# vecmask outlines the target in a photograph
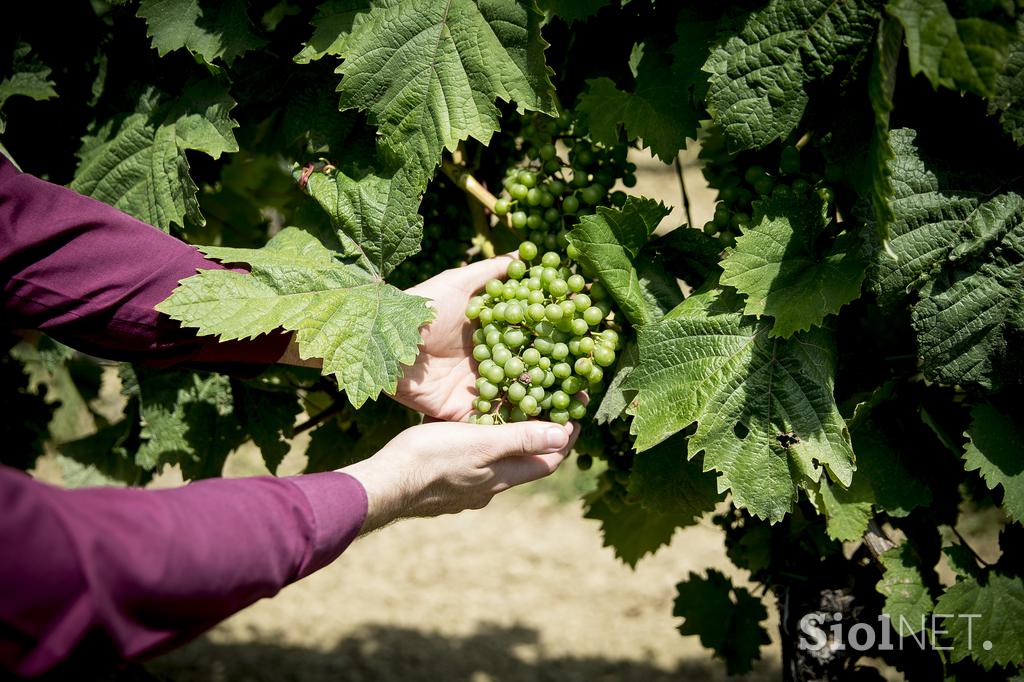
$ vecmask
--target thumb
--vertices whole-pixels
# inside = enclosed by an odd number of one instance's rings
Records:
[[[482,434],[488,441],[488,452],[492,461],[496,461],[509,457],[553,453],[565,450],[569,444],[572,433],[572,427],[543,421],[529,421],[523,422],[481,427]]]
[[[518,258],[516,251],[512,253],[498,256],[469,264],[458,269],[460,284],[468,290],[476,291],[482,288],[490,279],[504,279],[510,262]]]

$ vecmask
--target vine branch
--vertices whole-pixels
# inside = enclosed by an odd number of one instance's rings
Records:
[[[692,222],[692,218],[690,208],[690,204],[686,187],[685,182],[683,165],[680,161],[678,152],[674,159],[673,165],[676,171],[679,181],[682,198],[682,202],[686,218],[686,222],[689,227],[695,227]]]

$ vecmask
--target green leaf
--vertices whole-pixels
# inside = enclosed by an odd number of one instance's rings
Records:
[[[539,0],[538,4],[543,11],[562,17],[568,23],[584,20],[595,14],[603,7],[609,4],[612,0]]]
[[[1024,249],[1024,199],[1016,194],[1005,196],[1006,203],[996,197],[980,209],[993,208],[1000,220],[1007,216],[1016,223],[1006,254],[996,256],[995,261],[982,264],[979,269],[947,283],[943,282],[931,289],[928,296],[914,307],[912,317],[926,376],[935,381],[948,384],[975,384],[986,387],[1019,382],[1024,376],[1019,356],[1024,338],[1024,265],[1021,261]]]
[[[234,413],[230,380],[224,375],[188,371],[162,370],[122,365],[122,379],[126,395],[138,398],[143,426],[141,433],[142,443],[134,460],[143,469],[152,470],[163,464],[180,464],[185,477],[191,479],[219,476],[227,455],[245,439]]]
[[[622,416],[629,404],[635,396],[636,390],[628,390],[624,388],[624,383],[638,362],[638,352],[636,344],[632,340],[627,342],[625,347],[619,355],[615,371],[605,390],[597,409],[594,414],[594,420],[600,424],[607,423]]]
[[[895,157],[890,141],[890,115],[894,107],[893,100],[903,37],[902,30],[895,20],[885,17],[879,26],[868,84],[868,95],[874,119],[871,139],[868,149],[866,162],[870,185],[869,191],[877,235],[887,248],[894,216],[890,200],[894,192],[892,180],[892,162]]]
[[[679,434],[644,452],[635,456],[628,485],[629,495],[650,511],[677,516],[682,527],[695,523],[706,513],[712,511],[722,498],[717,489],[716,475],[703,471],[701,456],[687,459],[685,438]]]
[[[254,34],[244,0],[141,0],[137,15],[147,21],[147,33],[152,39],[153,45],[161,56],[178,49],[185,48],[209,63],[219,59],[228,64],[245,52],[262,47],[267,42]]]
[[[715,657],[724,660],[729,675],[739,675],[750,671],[754,661],[760,659],[760,648],[771,642],[762,622],[767,620],[767,611],[762,602],[745,588],[734,586],[730,579],[717,570],[708,569],[706,579],[692,572],[686,580],[677,584],[677,594],[672,615],[685,619],[678,629],[682,635],[698,635],[703,646],[714,651]]]
[[[453,150],[459,141],[471,136],[485,143],[499,126],[495,98],[515,103],[521,108],[553,113],[555,109],[549,73],[543,57],[546,45],[540,35],[541,16],[532,0],[476,2],[472,0],[399,0],[372,9],[365,21],[354,27],[342,50],[344,61],[337,70],[343,77],[339,87],[342,109],[357,108],[368,112],[378,128],[382,144],[406,158],[416,178],[430,179],[444,149]]]
[[[423,218],[418,212],[419,191],[406,168],[389,173],[365,172],[361,175],[348,176],[341,170],[331,174],[313,173],[308,179],[307,190],[326,212],[338,233],[347,252],[358,255],[366,270],[385,278],[405,258],[419,251],[423,232]]]
[[[633,503],[609,503],[608,498],[599,491],[588,496],[584,518],[600,521],[600,528],[603,539],[603,545],[612,548],[616,557],[632,567],[647,554],[652,554],[662,547],[668,545],[676,531],[685,521],[676,515],[653,511],[639,504]]]
[[[37,101],[47,100],[58,96],[54,84],[50,78],[51,69],[31,56],[31,47],[24,43],[18,43],[14,50],[10,69],[10,75],[0,81],[0,114],[7,99],[17,96],[25,96]],[[0,115],[0,135],[5,131],[5,121]]]
[[[799,124],[808,101],[807,87],[812,83],[831,74],[836,68],[851,63],[874,36],[878,19],[878,12],[868,4],[851,0],[772,0],[765,8],[749,15],[738,34],[713,49],[703,69],[710,74],[707,105],[713,119],[723,129],[731,150],[756,149],[790,135]]]
[[[886,598],[882,612],[888,615],[895,630],[902,637],[907,637],[922,630],[929,625],[928,616],[934,608],[934,603],[922,576],[919,558],[910,543],[906,542],[892,548],[880,555],[879,560],[883,568],[883,574],[876,586],[877,591]]]
[[[232,391],[235,403],[236,414],[243,429],[250,434],[253,441],[261,451],[263,458],[268,470],[274,473],[291,447],[289,442],[293,435],[296,417],[302,410],[295,393],[290,391],[262,389],[258,381],[239,382],[232,383]]]
[[[640,137],[644,146],[666,163],[672,163],[681,148],[685,148],[687,136],[695,137],[699,121],[692,107],[681,106],[686,95],[672,74],[671,53],[649,49],[639,62],[634,92],[625,92],[617,88],[614,82],[604,77],[587,81],[588,90],[580,98],[576,108],[587,120],[591,137],[595,141],[612,147],[619,142],[619,126],[624,127],[629,141]]]
[[[1002,25],[982,18],[954,18],[944,0],[892,0],[886,10],[901,22],[905,31],[911,74],[924,73],[933,86],[968,91],[987,97],[995,93],[996,81],[1006,62],[1013,33]]]
[[[335,470],[370,457],[400,432],[420,422],[420,415],[393,401],[377,401],[365,405],[357,411],[346,411],[340,416],[326,422],[313,431],[306,453],[308,460],[304,473],[310,473]]]
[[[826,527],[828,536],[839,541],[857,541],[863,536],[873,515],[872,509],[873,495],[869,481],[864,474],[859,471],[854,475],[852,484],[847,488],[830,483],[826,476],[822,478],[819,490],[820,505],[827,519]]]
[[[372,6],[371,0],[327,0],[320,4],[311,22],[314,29],[313,34],[300,52],[295,56],[294,61],[302,65],[329,55],[341,55],[346,41],[354,28],[365,21]]]
[[[235,102],[214,81],[198,82],[187,88],[176,103],[151,90],[140,97],[135,112],[108,120],[84,140],[79,155],[81,161],[70,186],[74,190],[105,202],[165,231],[169,231],[172,224],[184,227],[186,214],[194,223],[203,224],[196,196],[197,188],[190,176],[185,150],[198,150],[218,159],[222,153],[239,150],[232,131],[238,125],[228,116]]]
[[[1017,37],[1013,42],[1008,53],[1003,71],[997,77],[994,92],[989,96],[989,114],[998,114],[1004,130],[1011,136],[1018,146],[1024,145],[1024,15],[1018,19],[1016,30]]]
[[[852,434],[853,447],[857,455],[858,470],[854,478],[854,484],[863,479],[870,485],[872,499],[877,509],[896,517],[905,517],[915,508],[929,506],[932,501],[932,493],[927,483],[907,466],[905,450],[890,440],[890,435],[873,421],[868,421],[863,425],[853,429]]]
[[[735,504],[772,523],[781,520],[797,499],[798,484],[814,488],[824,468],[842,485],[850,485],[855,461],[848,434],[833,397],[835,354],[831,333],[818,329],[785,340],[769,337],[769,324],[741,315],[738,296],[716,289],[693,294],[662,320],[639,328],[640,363],[626,381],[626,388],[637,389],[632,430],[638,435],[634,447],[641,452],[694,422],[699,426],[690,443],[690,453],[704,452],[704,468],[720,471],[719,490],[731,489]]]
[[[333,374],[356,408],[382,391],[394,393],[404,365],[412,365],[418,352],[419,328],[433,318],[425,300],[404,293],[356,267],[343,264],[314,237],[296,228],[285,228],[261,249],[202,248],[208,256],[226,263],[245,263],[251,265],[251,275],[227,270],[205,270],[186,280],[156,309],[205,334],[213,334],[224,340],[249,338],[281,328],[295,332],[301,358],[323,357],[323,374]]]
[[[964,435],[969,439],[964,450],[965,470],[978,471],[990,489],[1001,486],[1003,490],[1003,508],[1010,517],[1018,522],[1024,521],[1024,416],[1018,409],[1006,414],[988,402],[976,406],[971,410],[972,421],[968,431]]]
[[[662,204],[652,199],[629,197],[621,210],[599,206],[595,214],[582,217],[577,225],[567,236],[570,243],[578,249],[580,263],[599,278],[628,319],[635,325],[642,325],[659,318],[663,312],[656,306],[651,304],[638,274],[636,260],[641,249],[669,210]]]
[[[959,661],[969,656],[986,669],[999,665],[1020,666],[1024,661],[1024,580],[1020,577],[1011,577],[992,572],[983,580],[970,579],[961,581],[949,587],[939,599],[935,610],[937,614],[950,614],[944,621],[944,625],[953,638],[952,660]]]
[[[669,274],[684,281],[696,290],[710,277],[720,275],[719,262],[722,246],[718,239],[709,236],[699,229],[692,229],[684,225],[650,241],[642,251],[641,256],[664,265]]]
[[[955,544],[943,548],[943,552],[947,557],[950,568],[961,578],[978,578],[982,576],[982,571],[979,565],[976,557],[971,549],[962,544]]]
[[[97,485],[142,485],[150,479],[150,473],[135,462],[134,453],[137,448],[139,424],[137,402],[133,401],[128,403],[125,418],[102,428],[90,435],[59,445],[58,450],[62,459],[61,465],[64,486],[79,487]]]
[[[776,196],[755,202],[751,224],[737,240],[736,246],[721,263],[723,273],[721,284],[734,287],[747,297],[744,313],[756,316],[769,315],[776,318],[769,336],[787,338],[797,332],[821,325],[827,315],[838,313],[842,306],[859,297],[866,266],[857,256],[858,245],[854,237],[845,232],[825,249],[818,247],[827,225],[826,206],[816,193],[805,195]]]

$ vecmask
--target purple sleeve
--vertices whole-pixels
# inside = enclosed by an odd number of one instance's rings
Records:
[[[192,638],[234,612],[331,562],[353,541],[364,522],[367,507],[365,491],[355,478],[334,472],[290,478],[221,479],[199,482],[174,490],[91,489],[64,490],[42,484],[21,473],[0,466],[0,547],[6,548],[0,566],[0,668],[25,676],[39,675],[62,662],[100,664],[154,654]]]
[[[250,341],[217,342],[214,337],[200,337],[155,311],[153,307],[167,297],[180,281],[203,268],[224,268],[204,258],[196,249],[108,205],[20,172],[0,153],[0,311],[0,323],[7,328],[39,329],[75,348],[97,356],[164,366],[181,364],[230,370],[232,365],[270,364],[281,358],[290,336],[279,331]]]

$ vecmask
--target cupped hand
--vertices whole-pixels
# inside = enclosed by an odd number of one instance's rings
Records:
[[[401,517],[432,516],[485,507],[494,495],[514,486],[541,478],[553,472],[569,453],[579,433],[579,425],[572,423],[562,426],[550,422],[530,421],[504,425],[486,426],[453,422],[434,422],[406,429],[373,456],[341,470],[357,479],[367,492],[368,514],[361,532],[367,532]]]
[[[406,291],[429,299],[435,312],[435,319],[423,329],[421,350],[413,366],[406,369],[404,378],[399,381],[395,397],[399,402],[430,417],[448,421],[462,421],[472,412],[475,393],[475,362],[472,357],[473,344],[472,339],[473,325],[465,316],[465,310],[471,297],[477,294],[491,278],[505,278],[507,268],[513,257],[505,255],[445,271]]]

